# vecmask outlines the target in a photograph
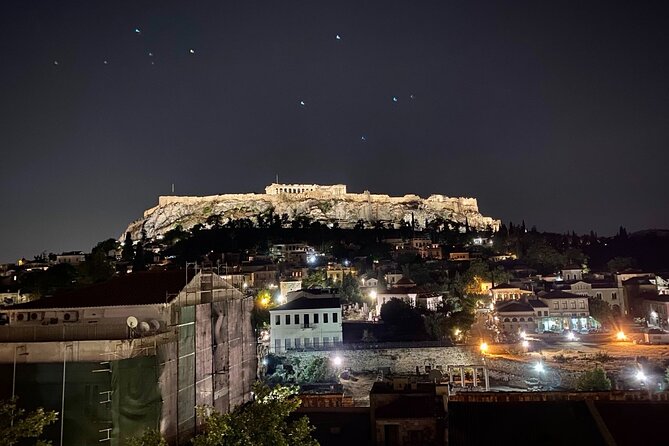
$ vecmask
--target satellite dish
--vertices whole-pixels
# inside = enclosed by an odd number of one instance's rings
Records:
[[[139,327],[140,331],[145,332],[145,333],[149,331],[150,331],[150,326],[148,322],[142,321],[139,325]]]
[[[160,323],[158,320],[154,319],[153,319],[149,322],[150,324],[152,329],[155,330],[159,330],[160,328]]]
[[[138,322],[137,318],[133,316],[129,316],[126,320],[127,326],[133,329],[137,327],[138,326]]]

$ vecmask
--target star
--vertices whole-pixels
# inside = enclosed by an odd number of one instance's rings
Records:
[[[104,65],[107,65],[108,63],[107,59],[106,61],[105,59],[103,62]]]
[[[361,140],[362,142],[366,142],[367,141],[366,136],[362,135],[364,136],[361,136]]]
[[[54,60],[53,64],[55,65],[59,65],[59,61],[55,60]]]
[[[336,36],[336,40],[341,40],[341,37],[338,33]]]
[[[395,104],[396,103],[398,102],[398,97],[394,96],[393,95],[392,100]]]
[[[410,99],[414,99],[414,94],[410,94]]]
[[[304,101],[301,101],[299,102],[300,106],[304,107],[306,105]]]
[[[190,50],[189,48],[189,53],[191,54],[195,54],[195,51],[192,47]]]
[[[138,34],[142,33],[141,32],[140,28],[137,27],[134,29],[134,33]]]
[[[152,52],[148,52],[148,56],[151,57],[153,57],[153,53]]]

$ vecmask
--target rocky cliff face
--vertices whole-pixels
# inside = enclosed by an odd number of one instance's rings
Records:
[[[455,198],[438,195],[433,195],[426,199],[413,195],[394,197],[369,193],[357,194],[348,193],[336,196],[330,196],[322,192],[305,192],[293,194],[230,194],[200,197],[160,196],[158,205],[144,212],[143,218],[131,223],[126,230],[132,233],[133,240],[139,238],[143,229],[149,239],[161,235],[179,225],[188,229],[199,223],[204,225],[210,215],[220,215],[223,224],[230,220],[248,218],[255,221],[257,216],[272,211],[277,215],[287,214],[291,219],[302,215],[323,223],[338,223],[341,228],[352,228],[358,221],[392,223],[399,226],[402,221],[410,222],[413,218],[418,228],[424,227],[426,221],[442,218],[468,224],[474,228],[483,229],[490,227],[495,230],[499,229],[500,221],[479,214],[476,198]]]

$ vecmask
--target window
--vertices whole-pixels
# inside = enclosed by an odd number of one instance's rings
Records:
[[[280,319],[281,321],[280,315],[276,315],[275,318],[275,325],[280,325]]]
[[[544,316],[546,316],[546,318],[549,314],[549,312],[548,311],[544,311]]]
[[[310,322],[309,321],[309,314],[304,314],[303,317],[303,322],[306,328],[307,327],[308,327]]]
[[[554,309],[558,310],[559,308],[559,302],[555,302],[554,305]]]
[[[299,314],[295,314],[294,317],[294,323],[299,325]]]
[[[338,321],[338,314],[336,313],[334,313],[332,314],[333,318],[332,316],[333,323],[337,323]]]
[[[319,323],[319,315],[318,313],[314,313],[313,318],[315,324]]]
[[[324,313],[323,316],[323,323],[328,323],[328,313]]]
[[[612,300],[617,300],[617,292],[612,292],[611,297]]]
[[[529,322],[533,322],[533,318],[532,317],[528,317],[527,321]]]
[[[291,348],[291,339],[287,338],[286,340],[285,338],[285,349],[287,350]]]
[[[314,337],[313,340],[313,344],[315,348],[318,348],[319,346],[319,339],[318,337]]]
[[[525,318],[524,317],[520,317],[519,320],[521,322],[525,322]]]
[[[505,319],[504,317],[504,322],[510,322],[510,318],[506,317]]]
[[[563,302],[562,303],[562,307],[563,309],[567,309],[567,302],[565,301]]]
[[[280,351],[281,349],[281,339],[275,339],[275,349],[276,351]]]
[[[306,348],[310,348],[311,344],[311,339],[309,338],[304,338],[304,347]]]
[[[602,299],[602,294],[601,292],[597,292],[596,294],[596,298],[601,299]]]
[[[575,301],[571,301],[570,304],[570,308],[575,309],[576,307],[576,303]]]
[[[295,348],[301,348],[301,339],[299,338],[295,338]]]
[[[285,315],[285,323],[286,325],[290,325],[290,315]]]
[[[323,339],[323,345],[326,346],[329,344],[329,337],[324,336]]]
[[[580,301],[580,303],[579,308],[581,309],[585,309],[585,301]]]
[[[338,336],[333,336],[333,344],[335,344],[339,343],[339,339]]]
[[[511,321],[513,322],[517,322],[517,318],[514,317],[514,319],[513,317]]]

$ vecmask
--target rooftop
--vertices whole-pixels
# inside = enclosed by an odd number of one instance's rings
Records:
[[[581,298],[585,297],[576,294],[563,291],[559,290],[554,290],[556,291],[544,292],[539,293],[539,298],[552,299],[560,299],[577,298]]]
[[[522,312],[533,312],[534,308],[529,304],[525,302],[519,301],[509,301],[507,302],[502,302],[497,306],[497,310],[499,313]]]
[[[303,309],[339,308],[340,308],[340,299],[336,297],[311,298],[303,296],[275,308],[269,311],[279,311]]]
[[[182,269],[173,271],[148,271],[119,276],[114,278],[109,281],[74,290],[58,293],[53,296],[48,296],[37,300],[8,307],[8,309],[78,308],[108,306],[146,305],[166,303],[173,299],[187,284],[186,274]]]

